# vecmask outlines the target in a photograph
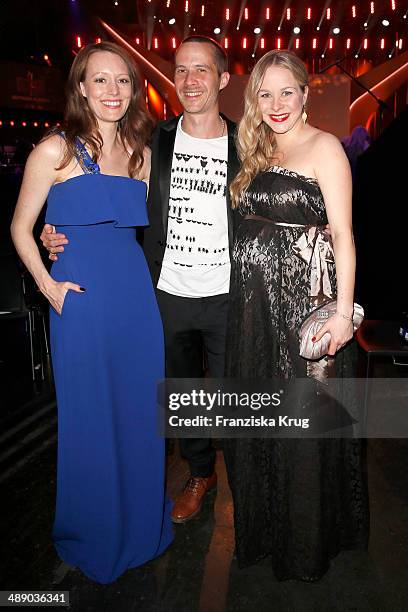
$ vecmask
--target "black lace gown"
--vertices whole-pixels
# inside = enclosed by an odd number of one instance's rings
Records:
[[[298,329],[313,304],[335,292],[336,288],[334,261],[327,251],[327,240],[318,228],[327,223],[324,201],[317,181],[280,167],[274,166],[255,177],[240,204],[233,256],[230,295],[230,311],[227,339],[226,376],[232,378],[325,377],[334,366],[336,377],[353,377],[353,344],[340,351],[334,360],[323,359],[316,363],[308,362],[299,356]],[[317,580],[327,571],[330,561],[340,550],[363,549],[367,547],[369,516],[364,454],[361,441],[352,439],[224,439],[224,452],[230,486],[233,496],[237,563],[243,568],[269,556],[277,579]],[[306,263],[312,253],[319,252],[318,269]],[[318,241],[313,251],[310,245],[317,236]],[[257,218],[246,219],[246,214]]]

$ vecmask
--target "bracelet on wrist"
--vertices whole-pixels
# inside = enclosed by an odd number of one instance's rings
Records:
[[[336,310],[336,314],[337,314],[343,318],[349,321],[353,322],[353,316],[348,316]]]

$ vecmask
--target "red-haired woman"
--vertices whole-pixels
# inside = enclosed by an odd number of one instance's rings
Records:
[[[145,259],[135,237],[136,227],[148,225],[145,201],[150,162],[147,144],[153,125],[145,109],[138,71],[126,52],[115,44],[103,43],[86,47],[77,55],[70,72],[67,90],[67,104],[63,131],[52,133],[42,140],[29,157],[12,225],[12,235],[20,256],[51,305],[52,356],[58,401],[59,431],[57,503],[53,536],[58,553],[67,563],[78,567],[89,577],[101,583],[112,582],[127,569],[144,563],[161,553],[172,540],[169,511],[164,492],[164,441],[155,436],[155,382],[164,376],[162,325]],[[48,273],[42,262],[31,230],[47,198],[48,202],[46,220],[58,229],[69,226],[70,248]]]

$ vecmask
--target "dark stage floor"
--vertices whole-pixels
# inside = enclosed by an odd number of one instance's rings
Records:
[[[408,604],[408,439],[368,440],[371,529],[369,553],[342,552],[332,563],[330,570],[319,583],[308,584],[293,581],[277,582],[267,561],[249,569],[239,570],[233,556],[234,542],[231,501],[221,451],[217,452],[218,493],[207,496],[201,514],[187,524],[175,526],[176,541],[162,557],[138,569],[130,570],[114,584],[102,586],[89,581],[80,572],[61,563],[54,550],[50,536],[53,518],[55,489],[56,429],[55,403],[51,383],[46,383],[34,394],[29,382],[15,381],[3,368],[1,376],[3,405],[1,415],[0,456],[2,493],[1,562],[1,589],[38,590],[64,590],[70,592],[71,610],[78,611],[204,612],[233,611],[319,612],[332,611],[407,611]],[[168,459],[168,487],[171,495],[179,490],[187,475],[186,464],[180,459],[176,445],[172,445]]]

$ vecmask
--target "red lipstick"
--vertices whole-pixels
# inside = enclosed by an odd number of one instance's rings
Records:
[[[275,122],[282,122],[287,120],[289,116],[289,113],[285,114],[277,115],[269,115],[270,119]]]

